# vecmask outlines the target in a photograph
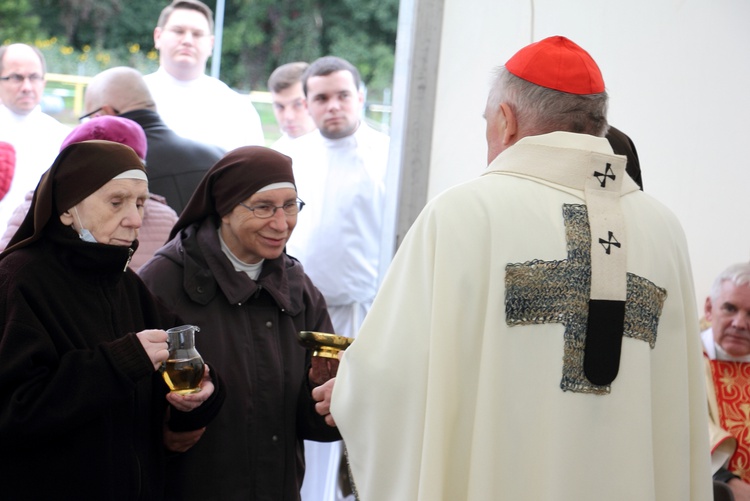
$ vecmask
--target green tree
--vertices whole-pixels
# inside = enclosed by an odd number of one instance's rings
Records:
[[[153,31],[162,8],[167,5],[169,1],[137,0],[20,0],[33,5],[34,11],[40,13],[42,26],[49,32],[61,39],[68,45],[78,48],[89,46],[111,49],[137,44],[147,50],[153,49]]]
[[[221,61],[221,78],[231,86],[246,91],[265,88],[268,75],[277,65],[298,60],[310,61],[321,56],[331,54],[346,58],[358,67],[372,97],[391,85],[393,68],[399,0],[226,0]],[[153,51],[153,30],[161,10],[169,1],[137,0],[0,0],[0,6],[26,6],[23,14],[16,15],[28,20],[29,5],[39,14],[39,31],[55,35],[61,44],[81,52],[92,48],[112,55],[99,61],[102,65],[127,64],[142,69],[144,61],[142,52]],[[206,4],[215,10],[217,0],[205,0]],[[90,65],[78,71],[95,71],[98,66]],[[8,24],[4,15],[2,25]]]
[[[106,37],[109,27],[116,23],[123,8],[120,0],[32,0],[36,12],[40,13],[43,25],[52,33],[64,40],[68,45],[79,48],[85,45],[104,47],[108,41]]]
[[[33,43],[40,34],[40,21],[39,17],[33,14],[33,7],[29,0],[0,0],[0,44],[20,42],[25,43]]]
[[[378,94],[391,85],[393,71],[399,0],[229,0],[227,4],[222,56],[222,78],[232,85],[242,88],[265,88],[266,78],[274,68],[283,63],[299,60],[311,61],[320,56],[331,54],[345,58],[357,66],[370,89]]]
[[[323,53],[340,56],[348,60],[358,68],[371,93],[380,95],[384,89],[391,86],[395,57],[395,47],[398,19],[399,0],[339,0],[335,2],[322,2],[323,9],[322,48]]]
[[[265,89],[268,75],[278,65],[293,61],[309,61],[319,56],[320,50],[319,10],[312,0],[229,0],[226,7],[221,69],[222,79],[239,88],[250,89]]]

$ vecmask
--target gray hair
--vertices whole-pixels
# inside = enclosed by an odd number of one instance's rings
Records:
[[[710,295],[712,301],[716,301],[721,293],[721,290],[724,282],[729,281],[736,287],[750,285],[750,263],[738,263],[730,266],[720,273],[715,279],[711,288]]]
[[[543,87],[524,80],[512,74],[503,66],[498,69],[492,83],[488,102],[494,110],[504,101],[512,110],[517,119],[520,136],[538,135],[556,131],[563,131],[588,134],[603,137],[608,129],[607,115],[608,97],[606,91],[598,94],[580,95],[563,92]]]

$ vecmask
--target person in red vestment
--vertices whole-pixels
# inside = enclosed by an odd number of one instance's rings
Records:
[[[707,364],[709,407],[711,423],[712,458],[715,470],[714,479],[727,483],[734,495],[736,501],[750,500],[750,339],[750,262],[731,265],[716,278],[705,304],[705,317],[711,326],[702,335]]]
[[[15,150],[12,144],[6,142],[0,141],[0,201],[4,198],[5,194],[9,191],[14,172],[16,160]]]

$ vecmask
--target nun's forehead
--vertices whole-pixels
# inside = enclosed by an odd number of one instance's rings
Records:
[[[89,203],[93,200],[111,202],[113,198],[122,201],[128,199],[132,199],[148,197],[149,194],[147,181],[140,179],[124,178],[114,179],[107,182],[80,202],[79,203],[85,204]]]
[[[58,214],[66,211],[96,191],[117,176],[133,177],[146,179],[143,165],[135,152],[130,147],[117,143],[105,141],[87,141],[72,144],[61,152],[54,167],[54,198]]]

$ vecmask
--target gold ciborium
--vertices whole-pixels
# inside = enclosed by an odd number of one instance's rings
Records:
[[[309,331],[299,331],[299,341],[302,346],[311,351],[312,356],[318,357],[338,359],[338,353],[348,348],[355,339],[334,334]]]

